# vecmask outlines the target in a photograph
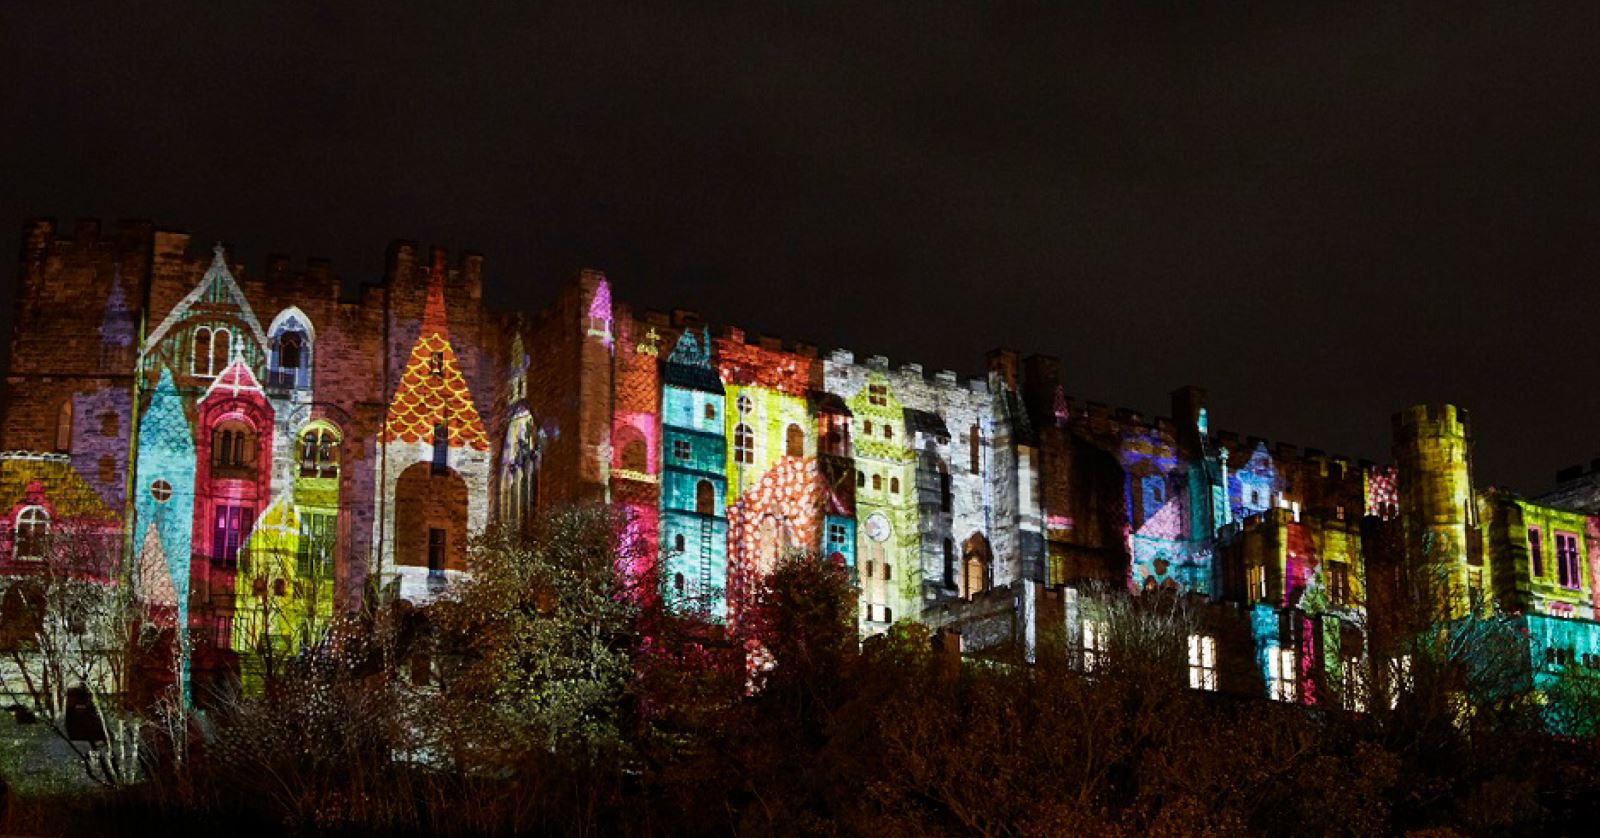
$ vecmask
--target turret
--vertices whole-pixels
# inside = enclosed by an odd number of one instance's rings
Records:
[[[1481,536],[1478,530],[1471,475],[1471,435],[1467,412],[1451,405],[1429,406],[1418,405],[1393,416],[1393,456],[1396,463],[1403,552],[1403,572],[1408,583],[1406,592],[1419,600],[1413,604],[1441,612],[1437,615],[1446,618],[1465,615],[1471,601],[1470,590],[1481,585]]]

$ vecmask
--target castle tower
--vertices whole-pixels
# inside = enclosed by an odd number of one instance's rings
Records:
[[[384,504],[378,526],[380,581],[399,597],[416,602],[427,601],[465,569],[467,540],[487,526],[488,485],[491,467],[489,438],[448,334],[444,292],[443,253],[434,253],[422,323],[392,398],[379,439],[378,470]]]
[[[1451,405],[1427,406],[1419,404],[1393,416],[1393,457],[1396,464],[1403,551],[1402,566],[1406,595],[1413,598],[1412,605],[1427,609],[1431,617],[1452,618],[1467,614],[1474,590],[1481,588],[1481,549],[1471,477],[1471,437],[1467,412]]]

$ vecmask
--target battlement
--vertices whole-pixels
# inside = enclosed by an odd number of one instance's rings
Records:
[[[1436,405],[1415,405],[1393,415],[1392,423],[1394,435],[1398,439],[1404,437],[1450,437],[1465,438],[1470,435],[1470,424],[1467,410],[1449,404]]]

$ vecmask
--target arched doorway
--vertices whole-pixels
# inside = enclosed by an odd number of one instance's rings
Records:
[[[437,470],[429,462],[411,464],[400,476],[395,489],[395,561],[397,565],[427,568],[431,572],[466,570],[467,510],[467,487],[462,477],[452,469]]]

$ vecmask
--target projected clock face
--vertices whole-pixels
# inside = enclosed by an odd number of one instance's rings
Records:
[[[888,520],[882,512],[875,512],[865,520],[865,531],[868,537],[875,541],[882,542],[889,537],[891,528]]]

